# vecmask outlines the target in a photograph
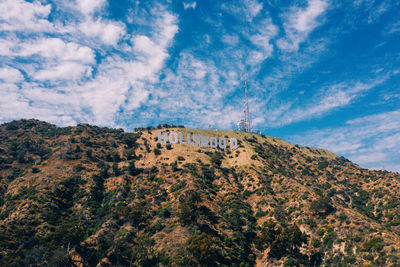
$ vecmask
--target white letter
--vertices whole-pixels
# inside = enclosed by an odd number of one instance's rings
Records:
[[[236,138],[232,138],[228,139],[230,140],[230,148],[232,149],[236,149],[238,147],[237,140]]]
[[[191,145],[195,145],[194,144],[191,140],[191,135],[189,132],[187,135],[187,143]]]
[[[219,147],[224,150],[226,149],[226,142],[225,138],[221,138],[223,137],[219,138]]]
[[[201,138],[200,134],[196,135],[197,134],[193,134],[193,139],[196,146],[197,144],[197,147],[200,143],[200,136]]]
[[[215,137],[211,137],[210,140],[210,144],[211,148],[217,148],[218,144],[217,138]]]
[[[172,144],[176,144],[178,141],[178,137],[177,133],[173,132],[171,134],[170,132],[169,139],[170,143]]]
[[[201,146],[204,147],[208,147],[208,136],[200,136],[201,140]]]
[[[167,139],[167,134],[166,132],[162,133],[163,132],[158,132],[158,143],[161,143],[161,139],[163,142],[163,144],[165,144]]]
[[[179,132],[180,144],[188,144],[188,143],[183,141],[183,135],[184,134],[180,133]]]

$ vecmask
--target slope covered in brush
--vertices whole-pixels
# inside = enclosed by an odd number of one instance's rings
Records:
[[[0,125],[0,265],[99,266],[204,266],[224,265],[228,266],[331,265],[350,265],[395,266],[400,263],[400,217],[399,205],[400,174],[366,170],[326,150],[293,145],[278,138],[232,131],[213,131],[166,126],[150,127],[130,133],[119,130],[85,125],[63,128],[35,120],[22,120]],[[180,144],[156,144],[159,131],[179,132],[219,137],[237,138],[239,146],[236,150],[223,150]]]

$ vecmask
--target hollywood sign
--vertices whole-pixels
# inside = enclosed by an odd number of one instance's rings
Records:
[[[227,147],[227,140],[222,137],[219,138],[215,137],[203,136],[199,134],[195,134],[187,133],[186,138],[183,137],[183,133],[171,132],[170,133],[164,132],[158,132],[158,143],[166,144],[167,141],[172,144],[185,144],[198,146],[205,147],[218,148],[225,150]],[[236,138],[229,138],[229,148],[233,150],[238,147],[238,143]]]

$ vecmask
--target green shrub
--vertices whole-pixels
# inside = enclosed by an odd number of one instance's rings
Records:
[[[160,155],[161,154],[161,150],[157,148],[155,148],[154,147],[153,152],[155,155]]]
[[[32,171],[31,169],[32,173],[39,173],[40,171],[40,169],[36,167],[32,167]]]
[[[334,206],[333,208],[331,200],[330,198],[325,196],[326,197],[320,197],[320,198],[316,200],[311,202],[310,209],[313,212],[320,215],[327,215],[333,212],[334,210]]]
[[[364,251],[370,252],[371,251],[378,251],[378,252],[382,250],[384,246],[383,239],[380,237],[375,237],[367,241],[362,245],[361,250]]]
[[[346,220],[347,220],[348,216],[346,214],[342,213],[337,216],[340,221],[342,222]]]

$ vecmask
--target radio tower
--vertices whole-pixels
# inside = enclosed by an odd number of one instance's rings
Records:
[[[247,132],[252,132],[252,129],[250,117],[250,113],[248,103],[247,85],[247,81],[245,81],[245,101],[244,116],[245,114],[244,123],[244,131]]]

